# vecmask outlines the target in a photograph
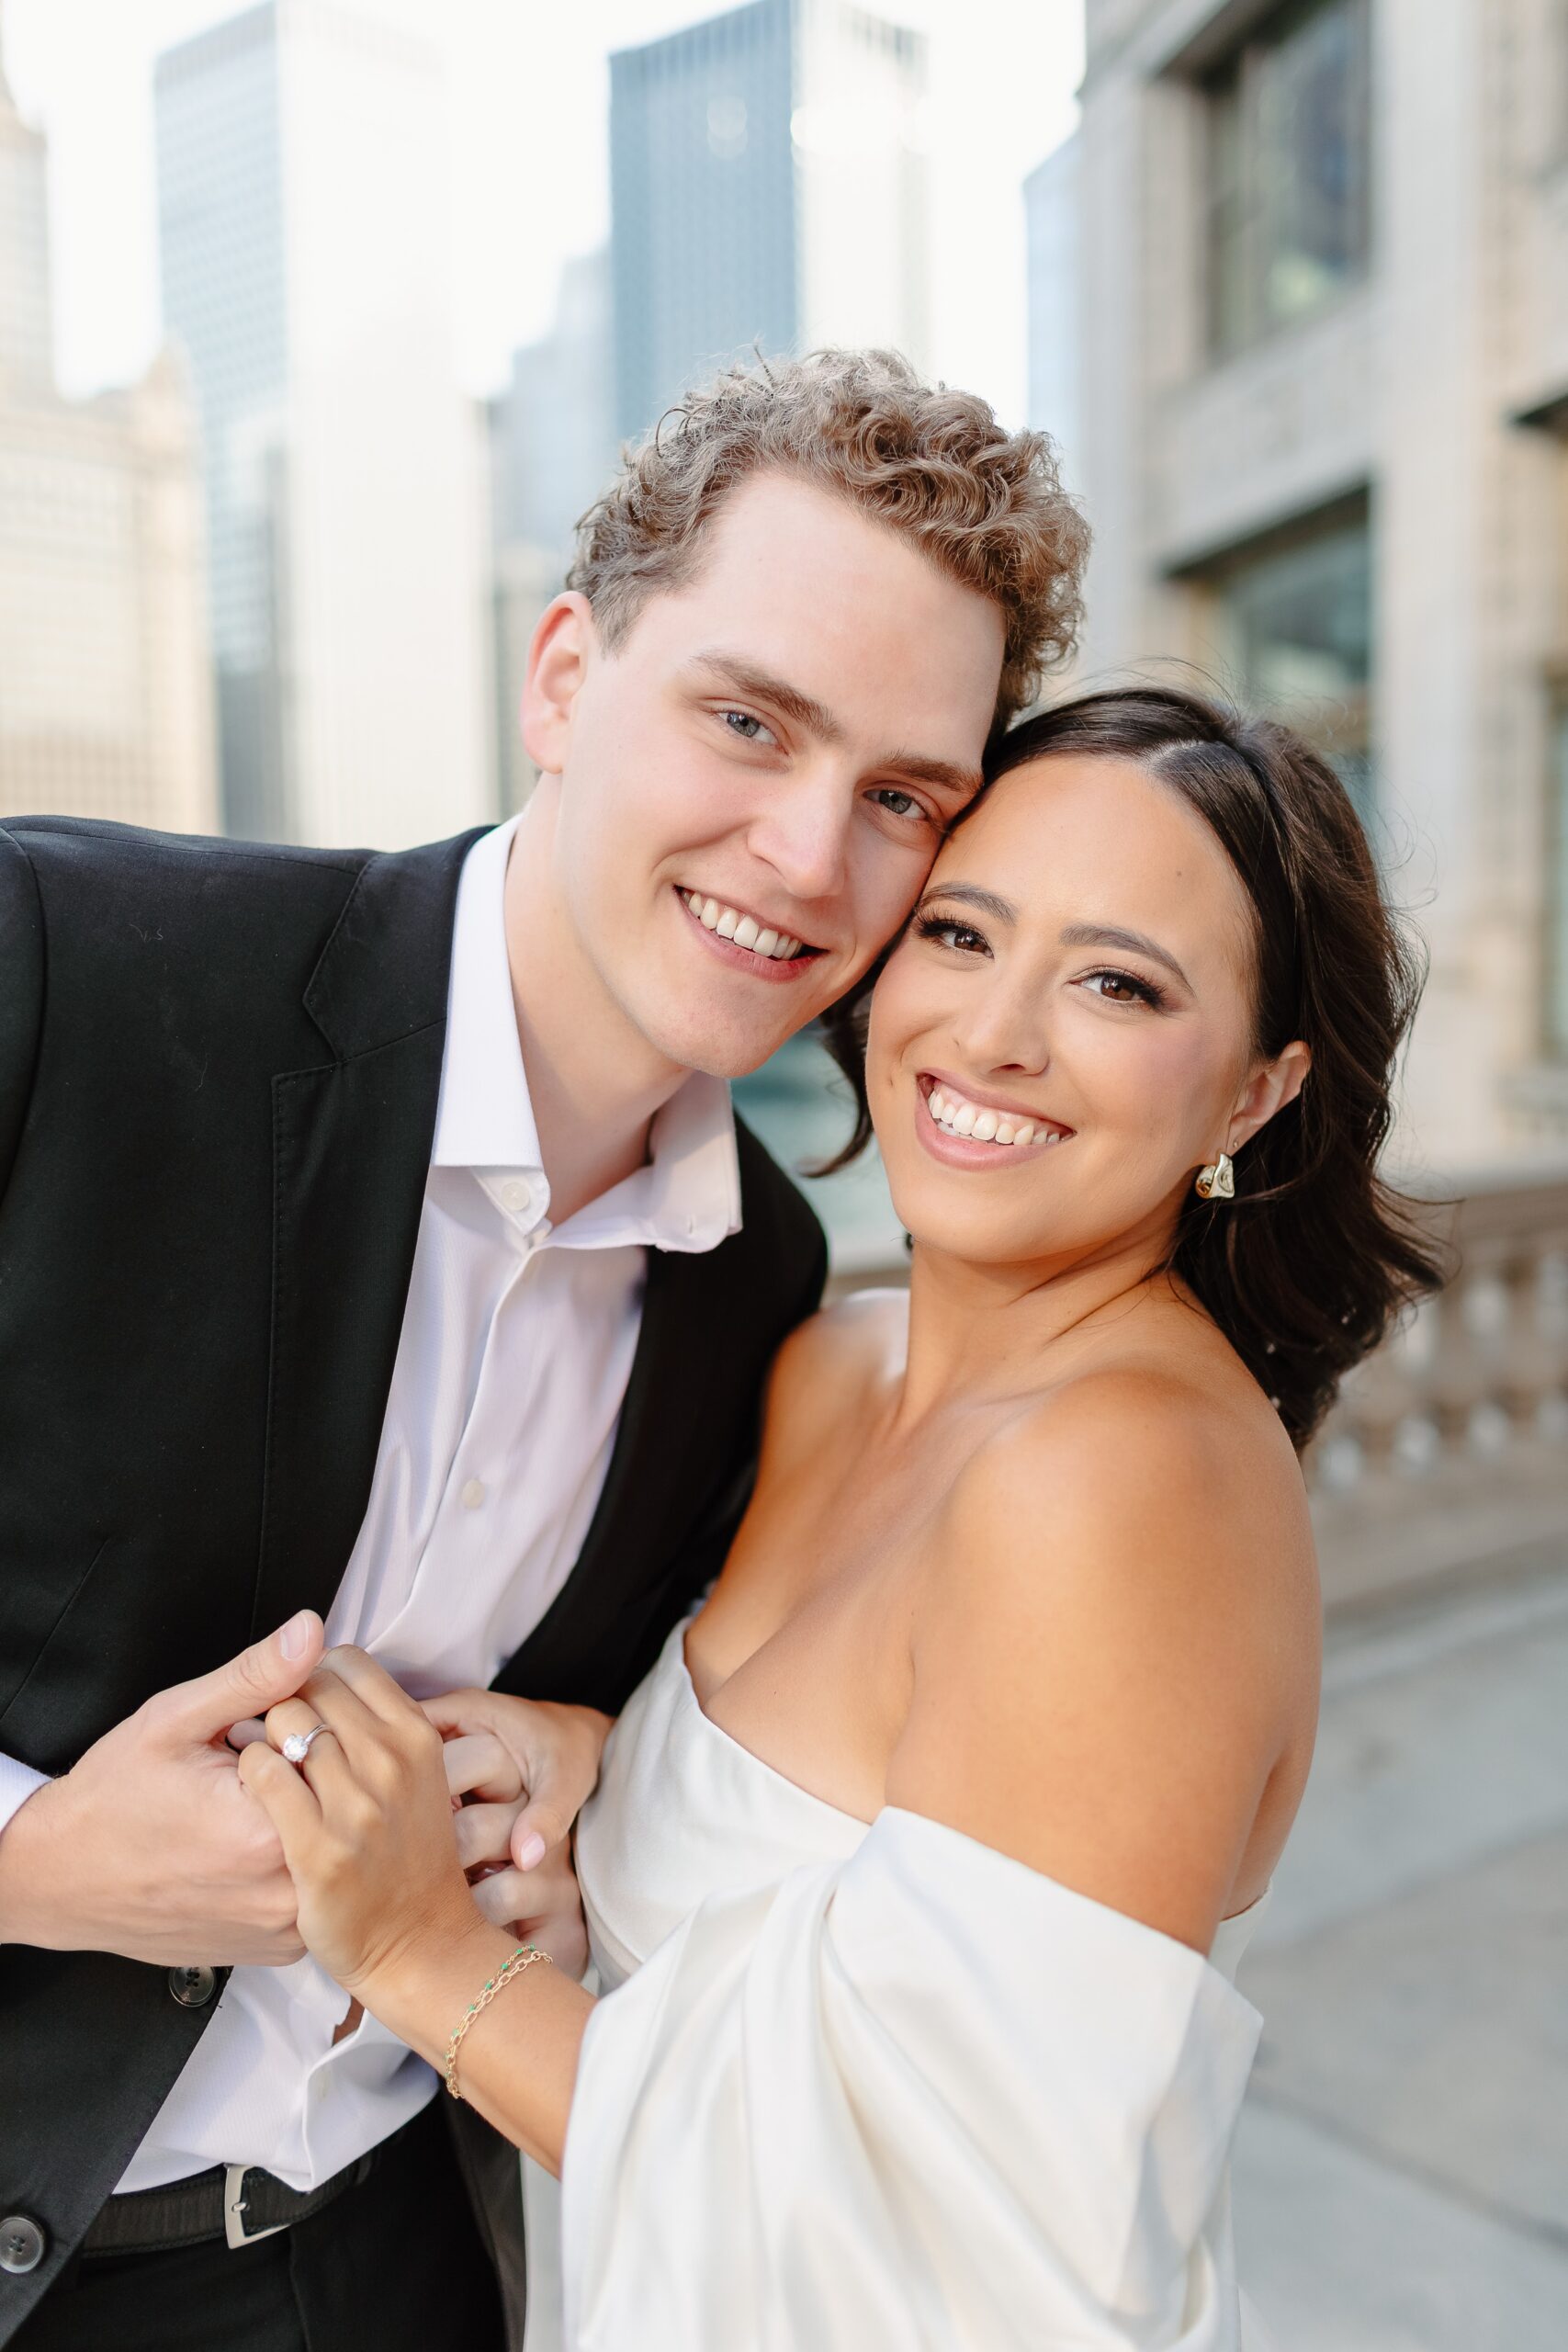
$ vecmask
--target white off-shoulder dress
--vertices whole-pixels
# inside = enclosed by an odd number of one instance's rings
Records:
[[[1226,2161],[1261,2023],[1231,1979],[1263,1904],[1224,1924],[1209,1959],[931,1819],[889,1807],[869,1826],[807,1792],[737,1744],[700,1711],[685,1664],[682,1624],[618,1722],[578,1836],[578,1864],[602,1998],[586,2031],[557,2210],[553,2184],[529,2168],[530,2352],[1235,2352],[1245,2343],[1230,2234]]]

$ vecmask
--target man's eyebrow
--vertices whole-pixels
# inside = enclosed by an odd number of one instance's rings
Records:
[[[1191,985],[1178,960],[1169,953],[1145,935],[1120,927],[1081,923],[1066,927],[1060,934],[1062,944],[1069,946],[1100,946],[1119,947],[1145,955],[1167,968],[1187,988]]]
[[[847,741],[847,728],[824,703],[743,656],[720,649],[709,649],[694,656],[687,668],[702,671],[740,696],[765,702],[821,741],[837,746]],[[983,776],[978,766],[972,767],[899,749],[874,763],[908,779],[970,798],[982,787]]]
[[[937,901],[956,902],[975,908],[1009,925],[1017,924],[1017,909],[1010,900],[977,886],[964,884],[932,885],[923,895],[916,910],[919,914],[930,903]]]
[[[984,782],[983,775],[979,767],[964,768],[959,764],[898,750],[876,764],[911,780],[927,783],[935,788],[961,795],[966,802],[979,793]]]
[[[847,730],[832,712],[820,701],[746,659],[719,650],[710,650],[694,656],[688,668],[701,669],[739,695],[770,703],[779,712],[823,741],[837,745],[845,740]]]

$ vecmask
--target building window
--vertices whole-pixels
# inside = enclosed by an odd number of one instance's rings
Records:
[[[1319,311],[1356,282],[1366,267],[1370,233],[1370,0],[1297,0],[1271,17],[1207,79],[1208,276],[1209,340],[1215,356],[1227,356]]]
[[[1558,705],[1554,717],[1552,749],[1551,855],[1546,1019],[1547,1045],[1553,1056],[1568,1059],[1568,699],[1566,695]]]
[[[1335,766],[1367,823],[1373,815],[1372,749],[1370,713],[1372,659],[1371,535],[1364,502],[1358,508],[1300,528],[1212,568],[1205,578],[1213,596],[1222,666],[1247,707],[1266,712],[1294,729]]]

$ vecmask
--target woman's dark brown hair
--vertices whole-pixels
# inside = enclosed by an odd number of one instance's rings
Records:
[[[987,792],[1011,770],[1058,752],[1132,758],[1179,795],[1213,831],[1244,884],[1254,910],[1257,967],[1255,1050],[1267,1059],[1298,1038],[1311,1048],[1311,1073],[1300,1094],[1236,1154],[1235,1202],[1187,1200],[1168,1266],[1191,1290],[1269,1395],[1298,1448],[1313,1435],[1346,1372],[1381,1342],[1402,1307],[1440,1284],[1442,1265],[1415,1216],[1379,1179],[1376,1165],[1391,1123],[1392,1070],[1421,991],[1422,966],[1385,901],[1368,840],[1342,784],[1327,764],[1291,731],[1187,692],[1142,686],[1086,695],[1023,721],[997,741],[987,763]],[[845,1159],[862,1148],[871,1135],[863,1073],[867,986],[826,1017],[826,1041],[854,1088],[860,1114]]]

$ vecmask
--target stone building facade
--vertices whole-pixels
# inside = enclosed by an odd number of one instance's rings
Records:
[[[1418,918],[1431,953],[1430,978],[1407,1076],[1408,1135],[1422,1157],[1451,1167],[1568,1139],[1568,0],[1089,0],[1077,190],[1080,268],[1077,481],[1097,532],[1081,674],[1188,662],[1300,725],[1330,752],[1359,799],[1398,896]]]

